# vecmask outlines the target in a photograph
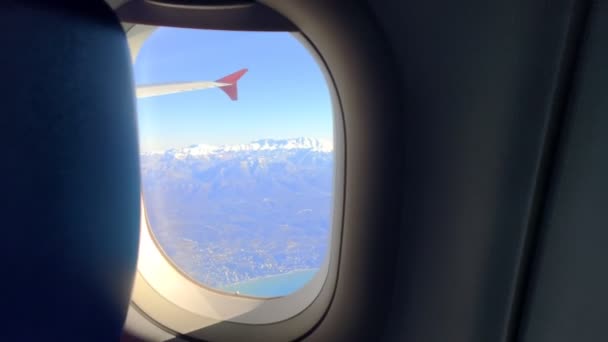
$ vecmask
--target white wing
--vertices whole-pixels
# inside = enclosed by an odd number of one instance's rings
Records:
[[[229,83],[224,83],[209,81],[201,81],[199,82],[194,82],[174,83],[162,84],[139,86],[136,89],[136,94],[137,98],[143,98],[166,95],[170,94],[213,88],[228,86],[231,84]]]
[[[142,98],[166,95],[175,93],[192,91],[211,88],[220,88],[231,100],[236,101],[238,98],[237,81],[249,70],[245,68],[224,77],[215,81],[205,81],[189,82],[173,83],[150,85],[137,86],[136,93],[137,98]]]

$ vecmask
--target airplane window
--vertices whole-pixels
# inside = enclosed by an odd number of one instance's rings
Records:
[[[167,259],[191,280],[209,288],[231,294],[261,297],[285,296],[303,287],[321,267],[328,255],[332,217],[334,160],[333,147],[333,118],[330,94],[321,70],[305,47],[292,34],[281,32],[238,32],[169,28],[157,28],[146,38],[134,62],[141,155],[142,192],[149,228]]]

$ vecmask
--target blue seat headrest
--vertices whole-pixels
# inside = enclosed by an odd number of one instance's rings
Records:
[[[55,1],[10,0],[0,3],[0,76],[0,154],[1,158],[0,223],[2,234],[0,246],[2,309],[4,316],[1,321],[0,341],[114,341],[119,339],[128,306],[136,264],[139,229],[139,172],[135,109],[130,59],[125,35],[114,13],[102,0],[86,1]]]

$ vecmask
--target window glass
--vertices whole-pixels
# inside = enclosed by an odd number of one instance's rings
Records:
[[[236,32],[167,28],[157,28],[145,41],[134,63],[137,97],[141,158],[142,190],[149,226],[159,246],[172,264],[193,280],[207,287],[235,294],[262,297],[284,296],[301,288],[316,274],[328,255],[333,199],[333,117],[328,88],[322,73],[310,53],[289,33],[263,32]]]

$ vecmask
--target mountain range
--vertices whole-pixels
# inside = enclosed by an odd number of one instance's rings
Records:
[[[328,141],[311,138],[263,139],[246,144],[226,145],[212,145],[202,144],[141,154],[141,166],[144,200],[152,231],[167,255],[171,258],[174,264],[199,282],[212,287],[219,287],[255,278],[302,269],[319,268],[327,252],[331,217],[333,174],[333,145]]]

